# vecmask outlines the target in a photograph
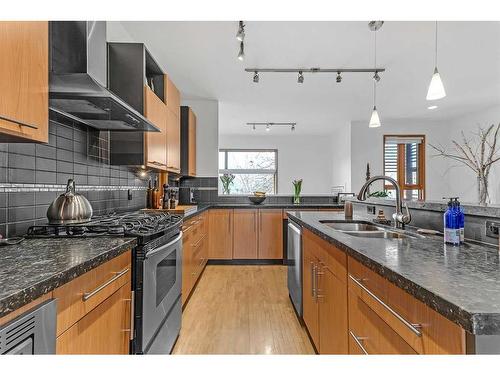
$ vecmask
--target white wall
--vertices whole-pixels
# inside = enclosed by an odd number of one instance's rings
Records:
[[[345,192],[352,192],[351,185],[351,124],[347,123],[343,128],[335,131],[332,137],[332,158],[333,162],[332,171],[332,186],[339,186],[341,185],[345,187]]]
[[[219,105],[217,100],[205,99],[182,99],[181,104],[192,108],[197,117],[196,140],[196,168],[198,177],[211,177],[218,176],[218,119]]]
[[[426,200],[440,199],[451,194],[448,173],[448,161],[441,158],[431,157],[432,153],[428,144],[446,144],[449,130],[446,125],[438,122],[405,120],[382,120],[382,127],[369,129],[367,122],[352,122],[351,127],[351,167],[352,189],[355,192],[359,191],[366,179],[366,163],[370,163],[371,176],[383,174],[383,137],[385,133],[393,135],[400,134],[424,134],[426,138]],[[382,190],[382,184],[375,185],[377,190]]]
[[[311,135],[280,135],[276,136],[270,134],[261,136],[235,135],[229,135],[219,134],[219,148],[235,148],[278,149],[278,194],[285,195],[293,194],[292,180],[303,178],[302,195],[327,194],[331,193],[333,165],[332,143],[331,136]]]

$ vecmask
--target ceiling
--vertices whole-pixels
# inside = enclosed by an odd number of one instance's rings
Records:
[[[367,22],[258,22],[246,21],[245,58],[243,62],[236,59],[239,46],[235,38],[238,22],[139,22],[109,22],[110,39],[127,39],[144,42],[165,71],[169,73],[180,90],[184,99],[201,98],[218,99],[220,111],[219,120],[220,133],[250,133],[245,122],[297,122],[297,133],[321,134],[333,132],[355,120],[368,122],[373,104],[373,83],[370,73],[344,74],[342,84],[335,83],[335,74],[306,74],[303,85],[297,84],[297,75],[293,73],[276,74],[261,73],[259,84],[252,83],[252,74],[244,71],[245,67],[301,68],[313,67],[330,68],[372,68],[374,63],[374,36],[367,26]],[[387,119],[419,119],[446,120],[500,104],[500,22],[439,22],[439,68],[448,96],[436,102],[438,109],[428,110],[429,103],[425,99],[434,65],[434,22],[390,22],[385,23],[377,33],[377,65],[386,69],[378,85],[377,104],[382,123]]]

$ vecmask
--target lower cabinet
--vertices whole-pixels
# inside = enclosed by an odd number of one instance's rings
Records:
[[[348,322],[346,272],[346,255],[342,251],[327,243],[307,230],[303,231],[303,318],[312,340],[319,354],[348,354],[348,340],[347,336]]]
[[[129,354],[131,314],[130,315],[131,301],[130,296],[131,286],[130,281],[119,289],[57,338],[56,343],[56,354]]]
[[[209,222],[208,226],[210,229],[210,235],[208,240],[209,244],[209,259],[221,259],[230,260],[233,256],[233,209],[210,209],[208,214]]]
[[[259,210],[255,209],[235,209],[233,214],[234,218],[233,231],[233,242],[234,246],[233,253],[233,259],[257,259],[259,242],[258,221]]]
[[[193,290],[193,289],[202,273],[208,260],[208,227],[207,212],[204,212],[199,215],[191,219],[186,220],[183,225],[183,251],[182,274],[182,305],[184,306]]]
[[[259,209],[259,236],[258,259],[283,259],[283,215],[281,209]]]

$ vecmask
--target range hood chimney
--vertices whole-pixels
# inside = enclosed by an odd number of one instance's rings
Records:
[[[158,131],[160,130],[142,115],[116,95],[106,88],[107,80],[107,66],[106,21],[51,21],[50,26],[50,65],[49,106],[52,111],[99,130],[128,131]]]

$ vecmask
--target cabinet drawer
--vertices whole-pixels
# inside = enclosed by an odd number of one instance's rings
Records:
[[[322,239],[310,231],[305,229],[303,232],[304,239],[308,244],[313,253],[318,259],[322,265],[326,266],[338,279],[345,282],[347,275],[347,256],[344,251],[337,248],[333,245]]]
[[[415,351],[422,354],[458,354],[465,353],[465,334],[464,330],[406,292],[350,257],[348,265],[349,271],[348,282],[350,295],[355,295],[389,327],[396,333]]]
[[[131,281],[131,253],[130,250],[84,274],[54,290],[53,297],[58,299],[57,328],[57,336],[58,336],[91,311],[121,287]]]

